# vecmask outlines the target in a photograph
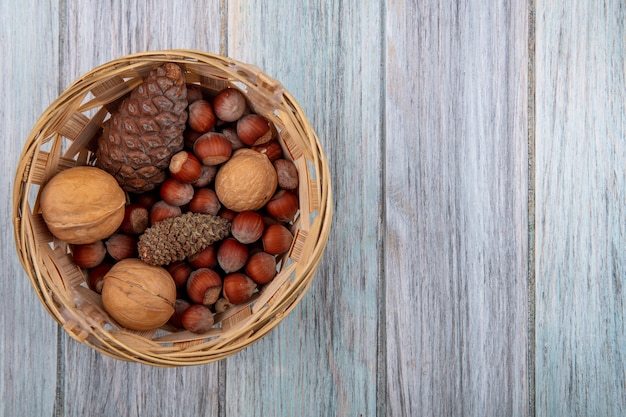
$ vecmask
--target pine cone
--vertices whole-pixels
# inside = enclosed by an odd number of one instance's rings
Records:
[[[98,140],[98,148],[96,152],[96,166],[107,171],[115,177],[124,190],[137,193],[148,191],[164,181],[172,155],[183,148],[184,142],[182,134],[188,117],[186,80],[182,68],[174,63],[166,63],[151,72],[138,87],[131,92],[130,96],[124,99],[119,108],[105,124],[102,135]]]
[[[179,216],[159,221],[149,228],[140,236],[138,244],[139,258],[150,265],[166,265],[175,261],[180,261],[203,250],[211,244],[227,237],[230,232],[230,222],[224,218],[211,215],[188,212]]]

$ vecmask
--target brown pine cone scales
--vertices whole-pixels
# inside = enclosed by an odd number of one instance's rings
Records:
[[[186,79],[183,69],[175,63],[165,63],[150,73],[139,86],[132,91],[129,97],[125,98],[118,109],[105,124],[102,135],[98,140],[98,148],[96,154],[96,166],[107,171],[115,177],[123,189],[129,192],[140,193],[148,191],[154,188],[166,179],[168,165],[173,154],[181,150],[184,144],[183,133],[188,116]]]
[[[140,237],[138,244],[139,257],[145,262],[152,265],[166,265],[176,261],[180,261],[203,250],[210,245],[227,237],[230,232],[231,222],[223,218],[207,214],[201,214],[188,212],[181,215],[156,222],[153,226],[147,229]]]

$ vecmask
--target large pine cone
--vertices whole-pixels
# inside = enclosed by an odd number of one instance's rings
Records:
[[[119,108],[105,124],[102,135],[98,140],[98,148],[96,154],[96,166],[107,171],[115,177],[123,189],[130,192],[140,193],[148,191],[160,184],[166,179],[166,171],[173,154],[181,150],[184,144],[183,133],[188,116],[186,82],[183,70],[176,63],[166,63],[151,72],[138,87],[131,92],[130,96],[124,99]]]

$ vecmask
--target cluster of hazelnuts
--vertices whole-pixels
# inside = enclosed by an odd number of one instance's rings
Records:
[[[293,237],[290,228],[299,210],[297,167],[291,159],[286,158],[275,128],[266,118],[251,111],[243,94],[235,88],[227,88],[213,95],[199,85],[189,84],[187,91],[189,102],[187,128],[184,133],[184,149],[174,154],[170,160],[168,178],[154,190],[139,194],[131,194],[125,208],[124,219],[118,231],[106,239],[73,247],[73,259],[79,267],[86,269],[90,288],[101,293],[103,278],[115,263],[125,259],[138,257],[137,248],[139,237],[149,227],[162,220],[190,212],[220,216],[231,221],[230,236],[182,260],[163,265],[174,281],[177,289],[174,311],[168,322],[170,326],[196,333],[204,333],[214,326],[214,315],[225,311],[234,305],[245,303],[263,286],[271,282],[277,273],[281,257],[291,248]],[[271,170],[267,175],[255,175],[247,183],[237,183],[237,175],[223,174],[221,190],[217,179],[220,169],[238,157],[240,161],[233,169],[245,177],[248,162],[253,163],[261,154]]]

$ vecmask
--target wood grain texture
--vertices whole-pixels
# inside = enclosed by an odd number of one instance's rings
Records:
[[[61,75],[62,82],[66,86],[82,74],[110,60],[135,52],[175,48],[189,48],[219,53],[222,36],[222,20],[219,3],[207,0],[191,3],[183,1],[116,1],[100,2],[86,7],[85,2],[68,1],[63,21],[67,22],[60,35],[63,40]],[[63,352],[64,369],[59,382],[63,388],[59,406],[62,416],[104,415],[137,416],[192,416],[217,415],[219,408],[220,376],[219,363],[181,369],[162,369],[117,361],[79,344],[65,334],[60,348]]]
[[[626,6],[623,1],[577,0],[563,4],[556,2],[538,2],[536,10],[536,221],[536,392],[537,416],[571,415],[582,416],[622,416],[626,414],[626,234],[626,87],[625,76]]]
[[[312,286],[302,301],[278,327],[258,343],[220,363],[183,369],[163,369],[116,361],[75,342],[46,314],[14,252],[10,199],[3,204],[1,241],[6,299],[0,306],[0,416],[302,416],[403,416],[426,415],[509,416],[621,416],[626,414],[626,221],[626,6],[622,0],[573,0],[565,5],[547,1],[454,2],[393,0],[311,2],[245,1],[121,0],[99,1],[0,2],[0,70],[7,82],[0,83],[0,137],[5,139],[0,193],[11,195],[17,160],[33,123],[59,92],[88,70],[127,53],[180,47],[222,53],[257,66],[284,84],[302,106],[325,147],[332,173],[335,217],[328,247]],[[535,10],[533,78],[529,79],[529,4]]]
[[[77,0],[66,0],[66,10],[62,18],[61,39],[63,43],[61,52],[64,64],[63,81],[65,86],[96,66],[125,55],[137,52],[177,48],[196,49],[219,54],[223,46],[224,30],[221,4],[215,1],[201,0],[190,2],[182,0],[170,0],[166,1],[150,0],[146,1],[132,0],[128,1],[116,0],[89,5]]]
[[[381,154],[381,32],[381,5],[377,2],[366,1],[328,2],[291,2],[287,8],[284,3],[260,1],[234,1],[228,3],[228,53],[231,57],[254,64],[283,84],[300,103],[318,134],[328,157],[335,196],[333,226],[326,252],[313,283],[302,301],[276,329],[257,344],[227,360],[226,416],[372,416],[376,414],[377,352],[377,309],[382,306],[378,293],[380,236]]]
[[[496,1],[486,7],[482,2],[388,1],[386,18],[385,219],[386,336],[387,344],[387,415],[400,416],[431,415],[496,416],[524,416],[529,414],[527,359],[527,159],[527,75],[528,17],[526,1]]]
[[[4,147],[0,155],[0,192],[2,196],[0,246],[2,265],[1,271],[3,295],[0,305],[0,417],[50,415],[54,407],[56,391],[57,359],[57,325],[44,308],[34,292],[30,281],[19,262],[14,241],[12,218],[12,202],[13,182],[20,154],[32,127],[40,115],[58,94],[57,85],[58,42],[56,37],[48,35],[58,31],[58,6],[56,1],[41,3],[29,0],[22,2],[0,2],[0,72],[3,76],[3,81],[0,85],[0,94],[3,98],[3,103],[0,107],[0,135]],[[51,83],[37,81],[43,78],[50,79]]]

